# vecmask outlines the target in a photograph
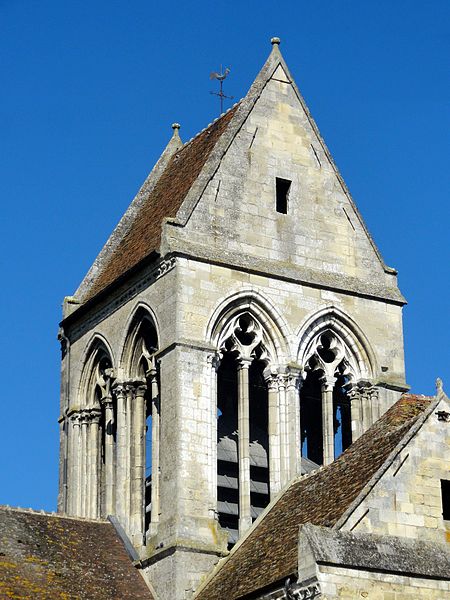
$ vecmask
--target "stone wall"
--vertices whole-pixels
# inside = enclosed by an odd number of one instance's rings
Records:
[[[441,479],[450,479],[448,458],[450,454],[450,423],[440,420],[436,414],[440,410],[449,411],[448,403],[443,399],[436,409],[428,418],[420,430],[403,449],[392,464],[373,489],[351,516],[345,525],[345,529],[361,533],[369,533],[386,534],[450,544],[450,522],[443,520],[441,490]]]
[[[320,598],[324,600],[361,600],[365,598],[372,600],[416,600],[420,599],[433,600],[444,600],[450,597],[450,583],[446,581],[440,581],[433,579],[418,578],[406,575],[379,573],[335,567],[320,566],[318,576],[322,594]]]

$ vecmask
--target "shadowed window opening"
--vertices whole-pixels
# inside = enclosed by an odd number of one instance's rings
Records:
[[[132,377],[146,385],[144,397],[145,407],[145,485],[144,494],[145,498],[144,529],[145,533],[149,531],[152,519],[152,487],[154,475],[153,468],[154,446],[159,453],[159,429],[155,431],[153,420],[153,409],[158,411],[159,403],[159,372],[153,356],[158,347],[157,333],[154,325],[145,310],[140,309],[136,314],[130,329],[135,332],[132,354]],[[155,486],[155,493],[158,494],[158,486]],[[159,413],[156,420],[159,424]],[[157,514],[160,511],[157,506]],[[152,438],[156,435],[157,439]]]
[[[351,421],[351,405],[347,390],[348,382],[348,377],[341,375],[338,377],[334,387],[333,394],[334,428],[334,437],[335,459],[352,444]]]
[[[276,177],[276,212],[283,214],[288,214],[288,206],[289,194],[291,185],[291,181],[281,178]]]
[[[318,465],[323,464],[323,442],[322,419],[322,397],[319,371],[309,371],[301,389],[300,400],[300,414],[302,455]]]
[[[265,364],[261,361],[253,360],[249,370],[249,394],[250,402],[249,406],[250,426],[250,479],[251,483],[250,494],[252,521],[256,519],[269,502],[269,487],[268,448],[268,390],[263,375]]]
[[[219,367],[217,374],[217,468],[217,489],[218,515],[219,525],[229,533],[229,547],[232,547],[238,538],[239,502],[238,453],[238,440],[237,436],[238,422],[238,399],[237,366],[235,358],[230,353],[225,353]]]
[[[443,519],[450,521],[450,480],[441,480],[441,491],[442,509]]]

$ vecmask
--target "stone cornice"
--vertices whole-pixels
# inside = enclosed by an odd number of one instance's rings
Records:
[[[60,324],[72,341],[77,339],[107,317],[173,269],[176,265],[176,256],[169,255],[165,259],[154,261],[149,265],[147,261],[126,273],[124,277],[116,282],[85,304],[80,304],[76,310],[65,317]]]
[[[378,285],[368,281],[364,282],[355,277],[343,274],[321,271],[297,265],[250,256],[224,250],[219,254],[210,248],[183,240],[172,238],[170,250],[172,255],[216,265],[275,279],[282,280],[315,288],[326,289],[330,291],[384,301],[402,306],[406,301],[397,286]]]

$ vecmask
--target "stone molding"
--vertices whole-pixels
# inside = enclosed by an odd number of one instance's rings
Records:
[[[165,258],[160,260],[150,268],[149,272],[144,277],[138,277],[131,286],[125,285],[119,289],[116,293],[112,292],[109,297],[112,299],[101,304],[99,309],[95,304],[95,296],[92,301],[92,308],[88,311],[88,315],[77,323],[72,326],[69,324],[77,319],[79,310],[84,307],[91,304],[81,305],[79,309],[62,321],[66,326],[66,331],[70,329],[70,338],[72,341],[79,338],[87,331],[91,330],[99,322],[103,320],[156,281],[174,269],[177,263],[177,259],[175,255],[170,255]],[[82,317],[82,313],[78,315]]]

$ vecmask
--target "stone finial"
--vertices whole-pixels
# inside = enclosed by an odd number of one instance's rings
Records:
[[[181,125],[178,123],[173,123],[172,126],[171,126],[174,131],[175,133],[175,131],[180,129]]]
[[[438,394],[443,392],[443,384],[442,379],[438,377],[436,380],[436,389]]]
[[[280,45],[281,41],[279,37],[272,37],[271,40],[271,44],[274,45],[278,45],[276,46]]]

